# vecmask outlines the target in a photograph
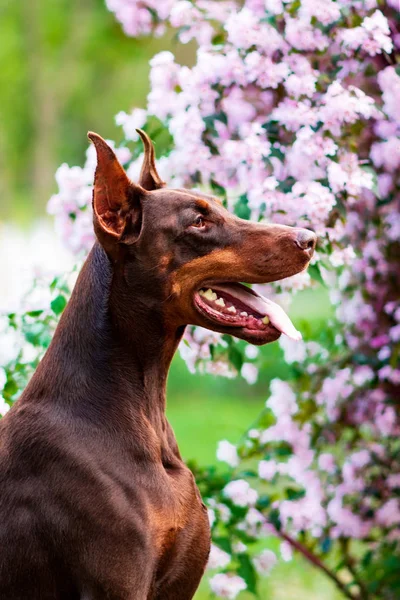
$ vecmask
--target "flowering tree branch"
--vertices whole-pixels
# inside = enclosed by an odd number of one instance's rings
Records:
[[[347,584],[344,584],[335,573],[324,564],[318,556],[300,542],[281,530],[277,531],[277,535],[284,540],[289,543],[291,547],[299,552],[313,565],[319,570],[323,572],[336,586],[340,590],[344,596],[350,600],[368,600],[368,596],[360,593],[355,593],[350,591]]]

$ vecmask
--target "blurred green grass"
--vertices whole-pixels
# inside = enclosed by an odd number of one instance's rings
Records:
[[[290,378],[290,368],[283,360],[283,356],[278,344],[274,343],[261,348],[264,367],[259,381],[253,387],[240,380],[228,380],[209,375],[190,374],[178,354],[174,359],[168,382],[168,400],[167,413],[176,435],[181,452],[185,460],[194,459],[203,464],[216,464],[215,454],[218,441],[225,438],[234,443],[237,442],[244,432],[255,420],[262,409],[268,396],[270,380],[275,377]],[[339,600],[341,596],[330,581],[312,567],[300,556],[296,555],[293,561],[288,563],[281,561],[268,578],[263,580],[259,598],[267,600]],[[332,308],[329,302],[327,291],[321,286],[298,293],[289,314],[297,327],[302,331],[307,322],[309,340],[324,328],[324,324],[332,315]],[[211,598],[208,583],[204,580],[194,599],[205,600]],[[278,546],[275,540],[268,540],[267,546],[277,551]],[[250,600],[252,596],[246,593],[242,593],[239,600]]]
[[[120,143],[123,137],[121,129],[115,125],[114,116],[121,110],[129,112],[134,106],[144,106],[149,88],[149,60],[157,53],[164,50],[172,50],[181,64],[189,64],[194,61],[195,45],[181,46],[171,31],[162,37],[146,36],[135,39],[127,37],[113,14],[107,10],[104,0],[40,0],[40,2],[0,0],[0,58],[2,66],[0,73],[0,219],[15,220],[21,225],[29,226],[31,219],[43,216],[49,196],[56,191],[55,172],[59,164],[82,165],[88,142],[85,132],[93,130]]]

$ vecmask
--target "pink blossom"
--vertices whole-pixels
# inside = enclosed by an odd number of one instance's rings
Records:
[[[328,453],[322,453],[319,457],[318,462],[319,468],[324,471],[325,471],[330,474],[334,473],[336,469],[336,465],[334,456],[332,454]]]
[[[372,145],[370,154],[373,162],[377,167],[383,167],[391,173],[397,170],[400,165],[400,137],[394,136],[383,142],[376,142]]]
[[[384,103],[384,110],[393,121],[398,124],[400,123],[400,77],[397,73],[394,66],[389,66],[378,73],[377,79],[383,93],[382,96]]]
[[[247,383],[251,385],[255,384],[258,378],[258,374],[259,372],[257,367],[251,363],[245,362],[242,366],[241,371],[241,375],[247,382]]]
[[[238,480],[232,481],[226,485],[223,491],[225,496],[238,506],[249,506],[254,505],[257,500],[258,496],[257,492],[253,489],[250,486],[246,480]]]
[[[287,542],[285,541],[280,544],[280,550],[282,558],[284,562],[289,562],[292,560],[293,556],[293,551],[292,546]]]
[[[321,24],[328,25],[340,18],[340,10],[339,3],[331,0],[303,0],[300,9],[299,14],[302,19],[309,21],[314,16]]]
[[[295,395],[289,384],[278,379],[273,379],[270,384],[271,394],[266,403],[267,407],[269,407],[277,417],[284,415],[291,415],[297,412],[298,409]]]
[[[389,500],[377,510],[375,516],[378,523],[384,527],[388,528],[400,524],[400,504],[398,499],[393,498]]]
[[[368,119],[374,116],[376,112],[373,99],[365,94],[363,91],[351,85],[346,89],[337,81],[330,85],[323,99],[322,105],[318,115],[319,119],[323,124],[324,129],[329,130],[334,135],[340,135],[341,131],[341,127],[345,124],[351,124],[356,122],[360,117]]]
[[[339,163],[331,161],[328,167],[328,177],[331,189],[335,192],[346,190],[350,195],[357,196],[361,193],[362,188],[372,189],[373,185],[373,177],[371,173],[360,168],[357,156],[352,153],[345,153],[340,156]]]
[[[271,115],[272,119],[280,121],[289,131],[296,131],[303,125],[314,126],[317,124],[318,117],[314,108],[312,107],[310,102],[304,101],[298,101],[292,100],[286,97],[274,110]]]
[[[271,571],[277,563],[277,558],[274,552],[270,550],[266,549],[253,559],[254,565],[257,571],[260,575],[265,576],[269,575]]]
[[[278,466],[276,462],[272,460],[264,461],[266,460],[260,462],[258,466],[258,473],[260,478],[263,479],[268,480],[268,481],[272,479],[278,471]]]
[[[147,113],[145,109],[134,108],[129,115],[123,111],[119,112],[115,117],[115,121],[117,125],[122,125],[124,133],[126,139],[131,140],[138,140],[138,135],[136,131],[137,128],[142,128],[145,123],[147,119]]]
[[[218,442],[217,459],[220,461],[225,462],[232,467],[238,466],[239,462],[239,458],[237,452],[236,446],[225,440]]]
[[[397,474],[392,474],[388,476],[387,482],[389,487],[392,488],[400,488],[400,473],[395,473]]]
[[[226,598],[230,600],[234,600],[241,591],[245,590],[247,586],[245,582],[241,577],[231,574],[224,573],[220,573],[213,576],[210,580],[210,585],[212,592],[216,594],[219,598]]]
[[[286,21],[286,39],[289,44],[298,50],[310,51],[315,50],[321,51],[327,48],[329,41],[327,37],[318,29],[312,26],[307,19],[287,18]]]
[[[212,570],[213,569],[218,569],[227,567],[231,560],[230,555],[214,544],[211,544],[209,559],[207,564],[207,568]]]

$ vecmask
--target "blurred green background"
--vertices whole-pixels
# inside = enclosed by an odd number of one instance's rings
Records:
[[[16,219],[23,224],[36,215],[44,213],[46,201],[55,189],[54,172],[61,162],[81,164],[88,144],[86,134],[88,130],[98,131],[104,138],[122,139],[121,129],[115,126],[114,115],[121,110],[127,111],[136,106],[144,106],[148,89],[149,60],[155,53],[168,48],[173,49],[181,63],[193,62],[195,50],[193,45],[183,47],[176,43],[172,34],[159,38],[144,37],[140,39],[127,38],[113,16],[106,8],[104,0],[0,0],[0,151],[0,219]]]
[[[113,15],[106,10],[104,0],[0,0],[0,174],[0,223],[13,223],[26,231],[37,218],[45,218],[46,201],[56,189],[54,174],[60,163],[82,164],[87,146],[86,132],[90,129],[117,141],[122,141],[122,132],[115,126],[114,115],[121,110],[128,111],[135,106],[144,106],[148,89],[149,59],[159,50],[172,49],[180,63],[190,64],[194,60],[195,46],[180,46],[171,33],[159,39],[150,38],[130,39],[125,36]],[[251,387],[242,381],[190,374],[182,360],[177,355],[170,374],[168,413],[184,457],[209,464],[214,462],[217,441],[225,438],[235,443],[256,418],[267,397],[269,381],[274,377],[290,378],[290,369],[283,361],[279,345],[273,344],[262,349],[263,367],[259,382]],[[280,563],[265,583],[260,597],[272,600],[334,600],[338,597],[331,583],[315,571],[301,558],[297,557],[290,563]],[[331,311],[326,292],[320,289],[301,293],[297,298],[291,315],[299,329],[307,327],[311,337],[322,328]],[[202,600],[209,597],[207,585],[203,584],[195,599]],[[244,600],[251,597],[243,593],[240,598]]]

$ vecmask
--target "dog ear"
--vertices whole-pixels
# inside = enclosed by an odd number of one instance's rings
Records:
[[[150,191],[162,188],[166,185],[159,175],[156,168],[155,161],[155,153],[153,143],[147,134],[142,129],[136,129],[142,140],[144,147],[144,159],[139,180],[139,184],[146,190]]]
[[[108,239],[116,241],[121,239],[127,228],[131,231],[136,229],[140,230],[141,218],[141,200],[146,193],[142,187],[130,181],[126,173],[115,154],[102,137],[95,133],[88,131],[88,137],[94,144],[97,155],[97,165],[95,173],[93,195],[93,207],[95,232],[103,243],[105,239],[104,233]]]

